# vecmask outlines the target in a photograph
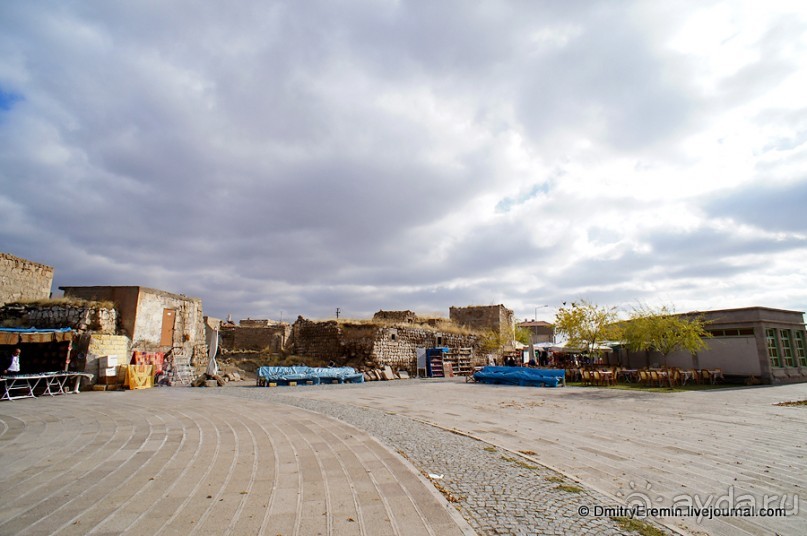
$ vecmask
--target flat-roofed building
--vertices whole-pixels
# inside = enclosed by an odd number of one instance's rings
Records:
[[[764,384],[807,382],[807,333],[805,329],[804,312],[763,307],[742,308],[707,311],[695,311],[683,314],[690,317],[701,316],[707,323],[706,329],[712,336],[706,340],[708,348],[694,354],[678,351],[671,353],[666,360],[667,366],[685,369],[721,369],[725,376],[757,378]],[[613,354],[609,360],[634,368],[651,367],[662,364],[662,356],[656,352],[627,352],[623,349]]]
[[[544,321],[530,321],[526,320],[517,324],[519,328],[525,329],[530,332],[530,342],[534,344],[543,343],[554,343],[554,325]]]

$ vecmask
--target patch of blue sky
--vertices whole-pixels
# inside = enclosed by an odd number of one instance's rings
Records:
[[[495,209],[497,213],[505,213],[510,211],[514,207],[523,204],[532,199],[542,194],[547,194],[549,191],[549,183],[540,183],[532,186],[529,190],[514,197],[505,197],[498,202]]]
[[[20,94],[12,92],[6,91],[0,85],[0,111],[7,111],[11,110],[14,105],[18,102],[24,100],[24,97]]]

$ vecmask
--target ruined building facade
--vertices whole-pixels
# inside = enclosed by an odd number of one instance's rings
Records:
[[[231,324],[222,324],[220,329],[221,345],[223,351],[240,351],[278,353],[283,352],[291,332],[291,326],[286,322],[277,322],[269,320],[242,319],[238,326]]]
[[[514,328],[514,312],[503,305],[499,304],[500,305],[456,307],[452,306],[449,311],[450,320],[456,324],[470,329],[479,330],[493,330],[499,333],[507,340],[513,340]]]
[[[37,263],[5,253],[0,252],[0,306],[9,303],[48,299],[50,295],[54,272],[52,267]]]
[[[288,347],[290,352],[304,359],[308,357],[333,361],[337,364],[361,367],[378,368],[388,365],[395,370],[407,370],[414,375],[417,367],[417,348],[448,347],[453,349],[471,348],[476,360],[482,365],[483,358],[479,354],[480,334],[435,328],[415,323],[394,325],[377,322],[360,322],[314,321],[299,317],[293,325]]]

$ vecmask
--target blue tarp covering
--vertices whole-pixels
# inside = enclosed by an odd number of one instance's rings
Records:
[[[363,374],[357,372],[351,367],[311,367],[303,366],[281,367],[267,367],[266,366],[258,368],[258,378],[262,380],[280,383],[287,383],[291,381],[301,382],[302,381],[311,381],[315,384],[320,384],[323,380],[330,381],[336,380],[340,383],[360,383],[364,381]]]
[[[518,385],[521,386],[535,386],[556,387],[560,384],[565,383],[565,370],[561,369],[548,369],[517,367],[508,367],[488,366],[479,371],[474,374],[474,379],[478,382],[484,383]]]

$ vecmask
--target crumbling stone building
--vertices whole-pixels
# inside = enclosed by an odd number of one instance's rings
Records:
[[[452,306],[449,311],[450,320],[458,325],[477,330],[493,330],[499,333],[505,338],[509,340],[513,340],[514,328],[514,312],[503,305],[499,304],[500,305],[456,307]]]
[[[382,322],[377,315],[373,321],[363,322],[337,321],[314,321],[299,317],[293,325],[288,347],[289,352],[304,358],[308,357],[363,368],[380,368],[388,365],[395,370],[406,370],[414,374],[417,368],[417,349],[442,346],[454,349],[471,348],[475,360],[482,364],[483,357],[477,355],[481,337],[480,333],[445,326],[435,327],[419,322],[417,318],[398,324],[390,323],[389,318],[402,319],[412,318],[409,314],[385,314]]]
[[[54,271],[52,267],[0,252],[0,305],[17,302],[48,299],[50,296]]]
[[[201,299],[174,294],[160,290],[137,286],[89,286],[83,287],[65,286],[59,288],[64,291],[65,298],[75,298],[91,301],[113,303],[119,317],[119,336],[126,336],[131,343],[129,350],[172,352],[176,355],[182,355],[191,358],[192,363],[198,367],[207,366],[207,349]]]
[[[242,351],[277,353],[282,352],[291,333],[291,326],[286,322],[276,322],[271,320],[255,319],[241,319],[238,326],[230,324],[222,324],[220,329],[221,343],[222,350],[231,352]]]
[[[401,311],[386,311],[380,310],[374,314],[373,319],[374,321],[383,322],[406,323],[413,323],[418,322],[418,318],[415,312],[409,310]]]

